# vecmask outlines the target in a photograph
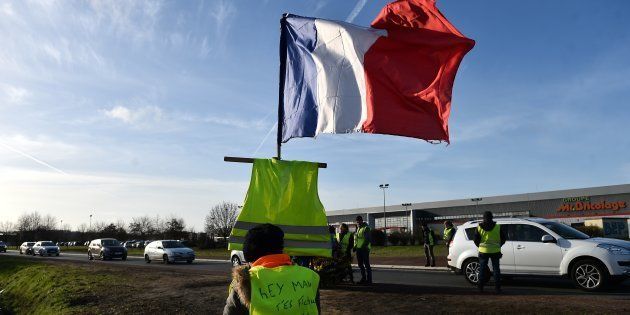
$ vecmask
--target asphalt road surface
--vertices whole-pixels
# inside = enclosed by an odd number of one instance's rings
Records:
[[[630,297],[630,279],[616,287],[602,292],[590,293],[575,289],[570,281],[565,279],[516,277],[511,279],[506,279],[503,284],[504,291],[509,294],[536,295],[571,295],[582,294],[608,296],[621,296]],[[427,288],[433,287],[442,289],[447,288],[455,288],[459,290],[468,288],[472,291],[477,289],[468,283],[462,275],[456,275],[450,272],[440,271],[429,271],[386,269],[373,268],[373,279],[376,284],[394,284],[412,286],[421,286]],[[102,264],[142,266],[148,268],[166,268],[218,274],[229,274],[231,267],[229,260],[197,259],[193,264],[179,263],[167,265],[158,260],[147,264],[142,257],[130,257],[126,261],[116,260],[101,261],[95,260],[88,263]],[[58,257],[38,257],[28,256],[36,259],[55,260],[88,261],[86,254],[78,253],[63,253]],[[15,256],[24,256],[15,251],[11,250],[0,255]],[[358,270],[355,270],[355,279],[360,278]],[[492,290],[492,283],[487,287]]]

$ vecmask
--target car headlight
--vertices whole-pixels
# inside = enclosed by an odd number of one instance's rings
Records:
[[[607,250],[612,254],[615,255],[630,255],[630,249],[610,244],[600,244],[596,246]]]

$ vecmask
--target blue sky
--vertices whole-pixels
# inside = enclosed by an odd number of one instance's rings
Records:
[[[274,156],[277,95],[279,18],[283,12],[347,21],[367,26],[387,1],[0,1],[0,221],[14,220],[25,210],[52,214],[74,227],[87,221],[91,212],[97,221],[127,220],[138,215],[179,215],[199,231],[208,208],[223,199],[242,203],[249,179],[250,165],[222,163],[224,155],[268,157]],[[437,5],[459,30],[478,43],[463,61],[455,83],[451,120],[451,145],[433,145],[420,140],[378,135],[326,135],[313,139],[293,139],[283,147],[283,158],[328,162],[330,167],[320,171],[320,197],[328,210],[378,205],[383,199],[377,184],[389,182],[388,204],[395,204],[626,183],[630,182],[630,141],[627,129],[630,112],[630,22],[624,13],[630,11],[629,1],[441,1]]]

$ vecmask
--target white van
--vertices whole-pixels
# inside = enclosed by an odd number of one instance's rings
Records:
[[[549,220],[537,218],[518,219],[512,218],[495,220],[507,233],[507,242],[502,246],[501,275],[536,276],[569,276],[577,287],[589,291],[599,290],[609,284],[619,283],[630,277],[630,241],[602,238],[593,238],[567,225]],[[463,274],[470,283],[477,284],[479,280],[478,250],[473,241],[474,233],[480,221],[470,221],[458,227],[447,258],[449,267]]]

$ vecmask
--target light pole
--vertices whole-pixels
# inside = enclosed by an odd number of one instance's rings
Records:
[[[380,188],[383,190],[383,212],[384,228],[385,238],[385,242],[384,246],[387,246],[387,232],[386,213],[386,198],[385,189],[389,188],[389,184],[380,184],[379,187]]]
[[[404,203],[401,205],[405,207],[405,213],[407,216],[407,232],[410,232],[410,215],[408,213],[408,207],[411,206],[411,203]]]
[[[478,206],[479,202],[483,200],[483,198],[472,198],[471,201],[476,203],[475,210],[476,214],[478,214]]]
[[[89,215],[90,220],[89,223],[89,228],[91,232],[91,226],[92,218],[92,214]]]

